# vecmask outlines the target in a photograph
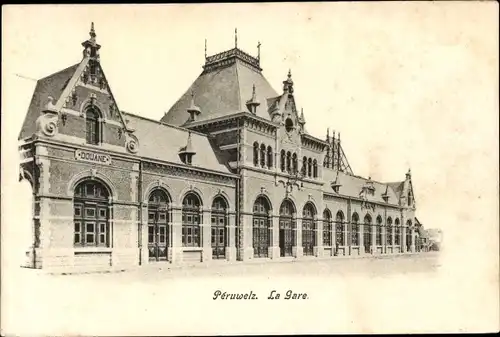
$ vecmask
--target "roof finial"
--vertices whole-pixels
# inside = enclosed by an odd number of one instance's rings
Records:
[[[257,108],[260,104],[257,99],[256,96],[256,88],[254,83],[253,85],[252,92],[252,96],[250,100],[247,101],[247,107],[251,113],[256,114],[256,110]]]
[[[235,28],[235,48],[237,48],[237,28]]]
[[[328,142],[330,138],[330,136],[329,127],[327,127],[327,133],[326,138]]]
[[[289,67],[288,78],[289,79],[291,79],[292,74],[291,76],[291,70]]]
[[[91,28],[89,34],[92,40],[95,41],[96,34],[95,31],[94,26],[94,22],[91,22]]]
[[[257,45],[258,53],[257,59],[260,61],[260,49],[261,45],[260,40]]]
[[[205,60],[207,57],[207,40],[205,37],[205,51],[204,49],[205,55]]]

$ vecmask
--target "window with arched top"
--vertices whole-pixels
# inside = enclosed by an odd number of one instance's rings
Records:
[[[295,153],[293,153],[292,158],[292,174],[296,174],[298,171],[298,165],[297,154]]]
[[[312,176],[312,159],[310,158],[308,158],[307,174],[309,178],[310,177]]]
[[[259,164],[259,146],[257,142],[254,142],[253,147],[253,162],[254,166],[258,166]]]
[[[315,215],[315,209],[311,202],[307,202],[303,209],[302,220],[302,238],[303,254],[306,256],[312,256],[314,253],[314,246],[316,246],[316,223],[314,219]]]
[[[222,196],[218,196],[212,201],[211,216],[211,239],[212,255],[212,259],[225,259],[225,251],[227,244],[227,208],[228,206],[226,200]]]
[[[345,232],[344,215],[342,211],[338,211],[336,215],[336,220],[335,224],[336,228],[336,245],[339,246],[344,246],[345,244]]]
[[[185,247],[200,247],[201,243],[200,225],[202,220],[200,208],[201,204],[201,201],[197,194],[191,192],[186,195],[183,200],[182,205],[182,245]]]
[[[273,168],[273,152],[271,146],[268,146],[267,149],[267,166],[269,169]]]
[[[363,234],[364,232],[363,239],[364,249],[366,253],[369,253],[372,242],[372,219],[370,215],[366,214],[364,218],[364,229]]]
[[[267,198],[263,196],[259,196],[254,203],[253,208],[252,221],[253,219],[253,241],[254,257],[258,258],[261,257],[268,257],[268,253],[270,245],[272,238],[271,215],[270,214],[271,206]]]
[[[170,198],[166,192],[160,188],[156,188],[150,193],[147,206],[148,210],[148,252],[150,261],[158,261],[167,259],[167,253],[169,238],[168,228],[169,222],[169,210]]]
[[[332,219],[331,212],[327,209],[325,209],[323,213],[323,246],[327,247],[332,246]]]
[[[301,172],[303,177],[304,175],[304,178],[307,174],[307,159],[304,155],[302,163],[302,167]]]
[[[401,233],[400,222],[399,218],[396,218],[395,221],[394,226],[395,224],[395,232],[394,239],[395,243],[394,244],[398,246],[401,244]]]
[[[101,141],[100,119],[100,115],[96,107],[93,106],[86,109],[86,143],[91,144],[98,145]]]
[[[288,199],[284,199],[280,207],[279,216],[279,234],[280,256],[292,256],[292,248],[295,243],[295,233],[296,225],[294,216],[295,212],[295,205]]]
[[[376,245],[382,245],[382,218],[379,214],[376,219]]]
[[[357,213],[354,213],[352,216],[352,223],[351,228],[352,226],[351,233],[351,245],[356,246],[358,246],[360,241],[360,234],[359,217]]]
[[[266,164],[266,146],[263,144],[261,144],[260,147],[260,166],[263,168],[265,168]]]
[[[318,177],[318,170],[317,161],[315,158],[313,161],[313,177],[316,178]]]
[[[73,205],[74,211],[74,246],[93,246],[110,247],[110,225],[109,220],[111,216],[110,212],[111,210],[109,199],[110,195],[109,188],[100,181],[95,179],[81,181],[75,188]]]
[[[411,250],[412,240],[413,238],[412,233],[413,229],[412,226],[412,222],[409,218],[406,223],[406,250],[409,251]]]
[[[289,173],[291,173],[291,152],[287,152],[286,157],[286,171]]]
[[[280,157],[280,168],[282,172],[285,172],[286,158],[285,151],[283,150],[281,150]]]
[[[387,218],[386,235],[386,245],[393,245],[393,231],[392,218],[390,217]]]

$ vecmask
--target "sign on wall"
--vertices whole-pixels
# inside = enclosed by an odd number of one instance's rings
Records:
[[[111,157],[108,155],[81,150],[76,150],[75,153],[75,159],[77,160],[95,163],[107,165],[111,165]]]

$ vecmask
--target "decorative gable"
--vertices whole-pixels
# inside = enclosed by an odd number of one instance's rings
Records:
[[[98,146],[104,145],[113,147],[117,151],[121,150],[136,153],[140,142],[133,134],[134,130],[127,123],[112,93],[99,60],[99,50],[101,46],[96,43],[94,27],[92,23],[90,34],[91,38],[81,44],[84,45],[83,58],[79,64],[71,68],[75,71],[66,79],[61,88],[60,94],[56,98],[50,97],[50,109],[45,108],[38,111],[32,111],[31,107],[28,113],[41,115],[35,124],[38,135],[46,137],[54,137],[69,142]],[[48,77],[48,85],[54,85],[51,81],[52,77],[56,78],[60,77],[58,73]],[[50,115],[50,125],[56,125],[47,133],[48,119]],[[44,86],[37,86],[36,90],[42,90]],[[35,91],[34,97],[41,95]],[[42,98],[46,103],[49,97]]]

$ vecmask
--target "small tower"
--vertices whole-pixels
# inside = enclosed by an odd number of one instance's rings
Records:
[[[252,114],[256,115],[257,108],[260,104],[256,97],[256,89],[255,84],[253,84],[252,95],[251,99],[247,101],[246,105],[248,109]]]
[[[96,35],[94,27],[94,23],[92,21],[89,34],[91,38],[81,43],[84,48],[83,55],[84,59],[85,57],[89,57],[93,59],[98,62],[99,62],[99,50],[101,47],[100,45],[96,43]]]
[[[188,122],[192,122],[196,121],[197,116],[201,113],[201,111],[199,107],[195,105],[194,100],[194,92],[192,92],[191,95],[191,103],[189,107],[187,108],[187,112],[188,112],[190,116]]]
[[[290,68],[287,76],[287,80],[283,81],[283,91],[289,94],[293,94],[293,81],[291,77],[291,70]]]

